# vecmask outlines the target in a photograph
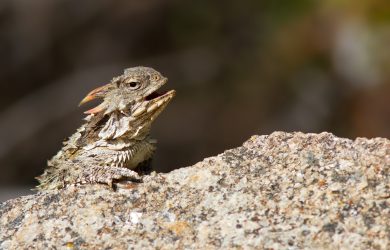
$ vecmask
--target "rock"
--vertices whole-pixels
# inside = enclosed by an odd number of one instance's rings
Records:
[[[335,137],[330,133],[312,134],[276,132],[268,136],[253,136],[240,147],[226,151],[218,156],[207,158],[193,166],[176,170],[166,174],[153,174],[140,184],[124,184],[115,192],[103,185],[87,185],[26,196],[4,202],[0,206],[0,249],[37,249],[60,248],[91,249],[190,248],[194,249],[239,248],[299,249],[303,248],[340,249],[390,249],[390,141],[382,138],[371,139],[359,138],[354,141]]]

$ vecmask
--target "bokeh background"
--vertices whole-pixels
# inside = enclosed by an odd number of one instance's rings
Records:
[[[177,89],[177,96],[154,124],[153,134],[160,142],[153,164],[160,172],[187,166],[240,144],[254,134],[268,134],[276,130],[314,132],[328,131],[342,137],[390,137],[390,0],[324,0],[320,1],[298,0],[247,1],[165,0],[133,1],[123,0],[0,0],[0,200],[28,193],[36,183],[33,177],[42,173],[48,159],[60,149],[62,141],[79,127],[87,107],[78,108],[77,104],[90,90],[107,82],[113,77],[122,73],[124,68],[140,65],[153,67],[169,78],[167,89]]]

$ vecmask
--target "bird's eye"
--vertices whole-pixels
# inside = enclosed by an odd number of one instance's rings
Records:
[[[140,83],[135,81],[134,81],[127,83],[127,86],[132,89],[138,89],[140,87]]]

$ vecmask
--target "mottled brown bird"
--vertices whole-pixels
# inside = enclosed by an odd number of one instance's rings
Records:
[[[89,115],[85,118],[86,122],[65,142],[63,148],[48,162],[48,166],[42,175],[37,178],[40,183],[37,187],[38,190],[60,189],[72,184],[103,183],[112,186],[113,182],[124,179],[139,180],[140,176],[133,170],[151,158],[155,148],[156,141],[149,137],[151,126],[156,117],[160,114],[175,95],[174,89],[161,94],[156,91],[168,80],[154,69],[146,67],[133,67],[125,70],[123,75],[115,78],[109,83],[92,91],[81,101],[80,105],[98,98],[103,100],[101,104],[96,107],[85,112]]]

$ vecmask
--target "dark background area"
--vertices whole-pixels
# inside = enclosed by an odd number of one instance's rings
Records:
[[[166,89],[177,89],[177,96],[155,123],[152,134],[159,142],[153,165],[161,172],[187,166],[240,144],[254,134],[268,134],[277,130],[311,132],[328,131],[342,137],[390,137],[390,111],[390,2],[386,0],[262,1],[257,0],[237,1],[223,1],[151,0],[147,1],[103,0],[1,0],[0,8],[0,200],[25,193],[36,184],[34,177],[42,172],[47,162],[61,147],[61,142],[75,131],[82,123],[83,113],[88,107],[77,108],[77,104],[89,91],[108,82],[126,68],[140,65],[153,67],[169,78]]]

